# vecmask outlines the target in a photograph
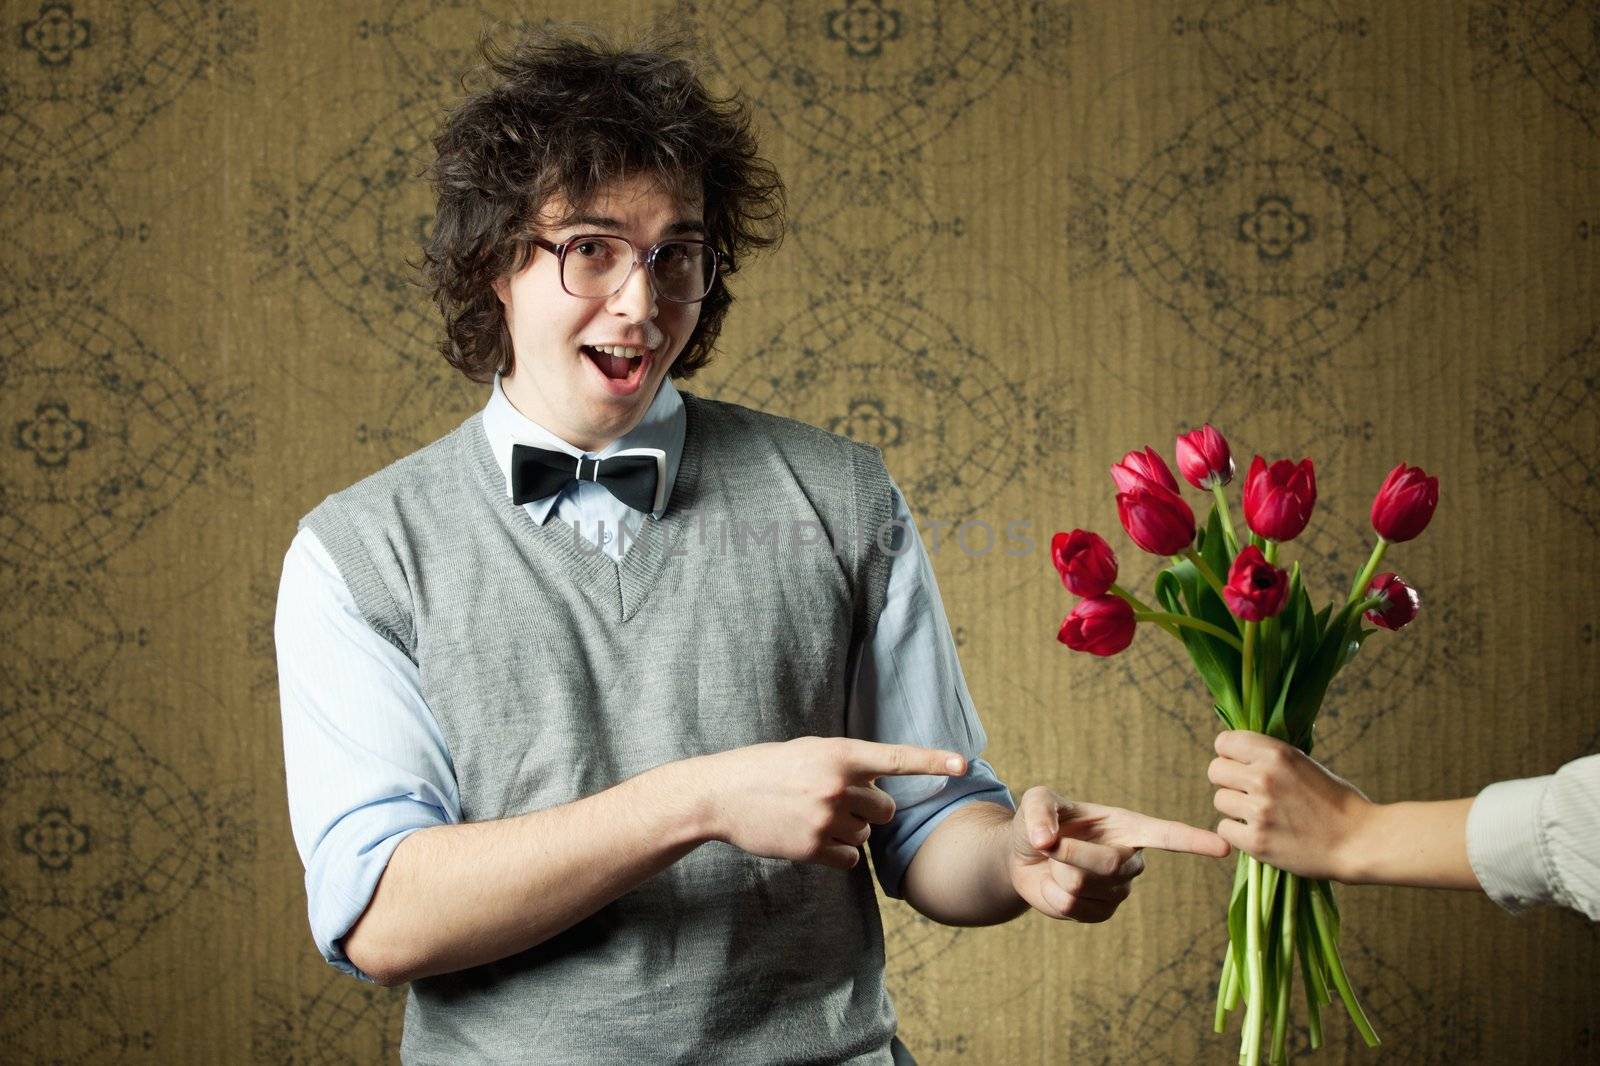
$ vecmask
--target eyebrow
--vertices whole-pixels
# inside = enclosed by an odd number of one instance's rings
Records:
[[[564,229],[580,225],[603,227],[615,230],[620,229],[624,226],[620,220],[605,216],[578,214],[562,220],[558,227]],[[705,234],[706,228],[702,221],[686,218],[675,221],[667,226],[665,231],[666,235],[678,235],[688,233]]]

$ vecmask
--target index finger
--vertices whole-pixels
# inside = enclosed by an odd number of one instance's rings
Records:
[[[1123,831],[1117,835],[1116,843],[1138,848],[1149,847],[1171,852],[1186,853],[1212,857],[1226,857],[1230,852],[1230,845],[1214,832],[1197,828],[1184,823],[1151,817],[1138,812],[1128,811]]]
[[[845,772],[865,780],[881,776],[918,775],[958,776],[965,772],[966,761],[959,753],[908,745],[846,739]]]

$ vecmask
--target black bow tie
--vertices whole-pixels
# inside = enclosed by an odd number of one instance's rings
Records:
[[[512,502],[519,505],[542,499],[559,491],[573,481],[593,481],[603,486],[619,500],[634,510],[647,514],[653,512],[658,480],[657,460],[653,455],[623,454],[598,460],[582,458],[558,451],[518,444],[511,451]]]

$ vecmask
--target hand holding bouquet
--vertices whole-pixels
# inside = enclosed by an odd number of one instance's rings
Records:
[[[1129,453],[1112,468],[1119,520],[1140,549],[1172,560],[1156,579],[1152,607],[1117,584],[1117,559],[1103,537],[1081,529],[1054,535],[1051,558],[1067,590],[1082,598],[1060,627],[1057,638],[1071,649],[1108,657],[1128,648],[1141,622],[1157,626],[1183,643],[1214,700],[1214,711],[1228,729],[1262,732],[1311,753],[1316,719],[1329,684],[1377,628],[1399,630],[1418,615],[1417,592],[1393,572],[1376,572],[1390,544],[1411,540],[1426,528],[1438,503],[1437,479],[1402,463],[1391,472],[1375,498],[1370,515],[1378,540],[1343,602],[1313,610],[1297,561],[1288,571],[1279,566],[1279,546],[1302,534],[1317,501],[1313,461],[1253,459],[1245,478],[1242,507],[1250,536],[1240,545],[1223,491],[1236,472],[1227,441],[1208,425],[1176,438],[1178,467],[1187,483],[1215,498],[1207,523],[1200,529],[1170,469],[1153,447]],[[1213,1027],[1222,1033],[1228,1013],[1245,1006],[1240,1062],[1258,1066],[1267,1026],[1271,1031],[1269,1062],[1285,1061],[1294,971],[1302,975],[1311,1047],[1322,1045],[1321,1009],[1337,993],[1369,1047],[1379,1043],[1350,985],[1338,952],[1339,914],[1329,881],[1302,879],[1259,862],[1240,851],[1228,914],[1229,946],[1224,958]]]

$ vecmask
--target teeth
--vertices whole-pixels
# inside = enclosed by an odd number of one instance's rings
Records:
[[[643,354],[640,350],[626,347],[591,345],[595,351],[615,357],[626,358],[632,360],[641,358]]]

